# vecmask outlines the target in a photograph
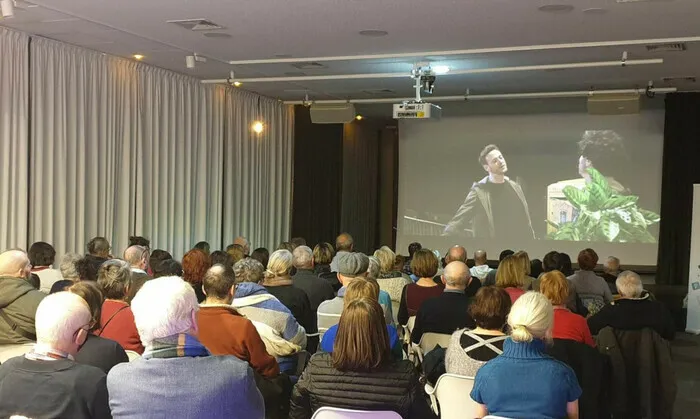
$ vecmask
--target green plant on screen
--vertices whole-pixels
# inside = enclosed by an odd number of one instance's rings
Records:
[[[559,224],[548,220],[546,221],[556,230],[549,233],[548,238],[553,240],[618,242],[629,243],[633,242],[644,243],[655,243],[657,239],[647,230],[650,226],[660,221],[660,216],[654,212],[639,208],[637,202],[640,197],[633,195],[620,195],[610,185],[606,177],[593,168],[588,168],[591,179],[583,190],[570,186],[564,187],[563,192],[567,200],[576,210],[578,214],[573,220]]]

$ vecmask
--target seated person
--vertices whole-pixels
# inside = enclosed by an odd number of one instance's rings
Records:
[[[620,262],[619,258],[613,256],[609,256],[603,266],[604,271],[603,272],[602,277],[608,285],[612,294],[614,295],[618,293],[615,282],[620,272]]]
[[[325,406],[349,409],[366,410],[389,410],[397,412],[404,418],[426,418],[430,415],[421,387],[418,374],[411,362],[407,360],[396,362],[391,361],[389,339],[382,309],[375,299],[363,298],[349,303],[342,313],[332,353],[318,353],[313,356],[293,391],[289,419],[310,419],[316,410]]]
[[[46,294],[33,287],[28,281],[31,269],[30,261],[24,252],[17,250],[10,250],[0,254],[0,294],[2,298],[0,306],[3,315],[0,319],[0,344],[14,344],[29,343],[36,340],[34,320],[37,307]]]
[[[144,350],[134,320],[132,311],[127,301],[131,284],[132,274],[131,269],[128,263],[117,259],[112,259],[103,263],[99,268],[97,284],[100,288],[105,298],[101,312],[100,329],[95,331],[95,335],[116,341],[126,350],[131,350],[141,354]]]
[[[512,331],[510,337],[504,343],[502,354],[488,362],[478,370],[470,397],[480,405],[476,417],[483,417],[487,415],[511,418],[566,418],[573,419],[579,417],[578,400],[582,393],[574,371],[565,364],[553,359],[545,353],[546,340],[550,336],[554,318],[553,307],[544,295],[536,292],[529,292],[521,296],[513,305],[507,320]]]
[[[116,342],[112,340],[97,336],[91,333],[100,328],[101,308],[104,300],[101,292],[98,286],[92,281],[78,281],[67,288],[67,291],[77,295],[85,300],[90,310],[91,315],[91,319],[86,340],[75,356],[75,361],[100,368],[107,374],[113,366],[123,362],[128,362],[129,359],[124,349]]]
[[[40,291],[48,294],[54,283],[64,279],[61,273],[58,269],[54,269],[53,265],[55,261],[56,252],[51,244],[44,242],[35,242],[29,247],[28,255],[32,268],[32,273],[36,274],[40,280]]]
[[[422,304],[417,313],[414,327],[411,333],[411,341],[418,345],[424,333],[452,334],[455,330],[475,327],[474,320],[469,316],[468,311],[470,300],[465,294],[468,283],[472,279],[467,265],[459,261],[453,261],[447,265],[443,274],[444,290],[439,296],[428,298]]]
[[[474,377],[481,366],[502,353],[504,341],[507,337],[504,332],[507,316],[511,307],[510,297],[503,289],[493,286],[483,287],[478,291],[474,300],[467,310],[477,326],[474,330],[464,329],[454,332],[446,352],[445,361],[446,372],[470,377]]]
[[[277,359],[281,372],[291,374],[295,373],[297,360],[295,354],[305,349],[307,342],[306,333],[303,327],[298,323],[290,310],[271,294],[260,283],[263,279],[264,267],[260,262],[252,258],[245,258],[235,263],[234,268],[235,276],[238,283],[232,305],[241,315],[252,321],[264,343],[268,353]]]
[[[542,275],[540,283],[540,292],[549,299],[554,308],[554,323],[552,333],[552,337],[556,339],[569,339],[595,347],[595,343],[592,336],[585,318],[577,314],[573,313],[567,308],[566,303],[568,299],[569,289],[569,283],[565,276],[559,271],[555,270],[546,273]]]
[[[504,289],[510,297],[512,303],[513,303],[526,292],[523,289],[525,283],[525,279],[527,275],[520,260],[514,255],[506,257],[499,265],[496,276],[496,286]]]
[[[263,376],[269,378],[273,378],[279,375],[279,367],[275,359],[266,352],[265,345],[252,322],[244,317],[231,306],[235,291],[235,275],[232,267],[226,268],[222,265],[215,265],[205,273],[203,281],[203,290],[206,297],[197,314],[200,341],[206,346],[213,355],[232,355],[249,363],[252,368]]]
[[[378,303],[379,287],[375,282],[360,278],[356,278],[347,286],[344,298],[344,306],[355,300],[362,298],[375,299]],[[392,356],[393,360],[403,360],[402,344],[398,336],[397,329],[392,325],[387,325],[387,331],[389,338]],[[337,334],[338,328],[338,324],[330,327],[324,334],[320,345],[320,349],[325,352],[333,352],[333,348]]]
[[[259,419],[265,416],[262,396],[256,387],[253,371],[247,363],[233,356],[211,356],[208,350],[195,337],[198,332],[196,320],[198,308],[197,297],[192,287],[179,277],[163,277],[147,281],[132,301],[132,308],[136,325],[145,347],[142,358],[114,366],[108,376],[109,404],[114,418],[132,418],[155,417],[188,419],[203,418],[212,419],[229,418],[234,411],[237,417]]]
[[[96,367],[79,363],[73,360],[80,347],[86,340],[92,317],[86,302],[76,294],[60,292],[47,296],[39,305],[36,312],[36,325],[37,343],[32,351],[22,356],[12,358],[0,366],[0,417],[7,418],[17,414],[32,418],[96,418],[111,418],[106,383],[106,374]]]
[[[411,262],[411,272],[419,278],[415,283],[406,285],[403,290],[397,318],[400,324],[406,325],[410,317],[415,316],[423,302],[428,298],[441,295],[444,289],[444,285],[439,285],[434,282],[434,278],[437,273],[439,261],[433,252],[428,249],[421,249],[416,251]]]
[[[675,324],[672,316],[662,302],[649,300],[649,293],[643,290],[641,279],[638,274],[632,271],[623,271],[616,280],[616,287],[621,296],[621,298],[607,305],[596,314],[588,319],[588,325],[591,331],[595,336],[602,329],[609,326],[619,330],[637,330],[645,328],[650,328],[654,330],[663,338],[667,340],[673,340],[675,335]]]
[[[579,270],[572,275],[568,277],[572,284],[575,291],[588,311],[591,315],[595,314],[607,304],[609,304],[613,299],[610,288],[604,279],[598,276],[593,271],[598,263],[598,256],[593,249],[588,248],[581,251],[578,256]]]

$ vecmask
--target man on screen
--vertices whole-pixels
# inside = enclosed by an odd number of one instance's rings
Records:
[[[488,238],[502,237],[517,239],[530,239],[535,238],[527,202],[520,185],[512,181],[505,175],[508,169],[506,161],[499,148],[495,145],[488,145],[480,152],[479,161],[488,175],[479,181],[473,184],[465,200],[445,229],[443,235],[467,235],[475,237]]]

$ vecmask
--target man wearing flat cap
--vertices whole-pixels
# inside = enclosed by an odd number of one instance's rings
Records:
[[[369,260],[368,256],[362,253],[356,252],[342,254],[338,259],[337,277],[342,286],[338,291],[336,298],[325,301],[319,305],[317,313],[318,317],[318,330],[321,337],[326,330],[339,322],[340,316],[343,310],[344,302],[344,297],[346,288],[352,280],[358,277],[366,277],[367,271],[369,267]],[[391,308],[391,301],[387,292],[382,290],[379,295],[379,302],[384,311],[385,317],[387,324],[393,324],[393,319]]]

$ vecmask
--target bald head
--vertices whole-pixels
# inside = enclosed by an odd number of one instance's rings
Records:
[[[448,266],[452,261],[458,261],[466,264],[467,258],[467,252],[465,248],[459,245],[455,245],[449,249],[445,258],[445,262]]]
[[[0,254],[0,276],[4,276],[27,279],[31,271],[31,267],[28,256],[25,252],[18,250],[10,250]]]
[[[242,247],[243,251],[246,256],[250,254],[250,246],[248,241],[245,237],[241,236],[239,236],[234,240],[233,244],[235,245],[239,245]]]
[[[471,278],[470,272],[468,266],[464,263],[460,261],[453,261],[446,266],[443,274],[443,278],[447,289],[454,289],[465,290]]]
[[[474,261],[476,266],[483,265],[487,264],[487,255],[486,251],[482,250],[477,250],[474,254]]]
[[[149,254],[148,248],[139,245],[135,245],[127,248],[124,253],[124,260],[133,268],[145,270],[148,266]]]
[[[353,239],[351,235],[347,233],[341,233],[336,239],[336,251],[343,251],[352,252],[353,250],[354,243]]]

